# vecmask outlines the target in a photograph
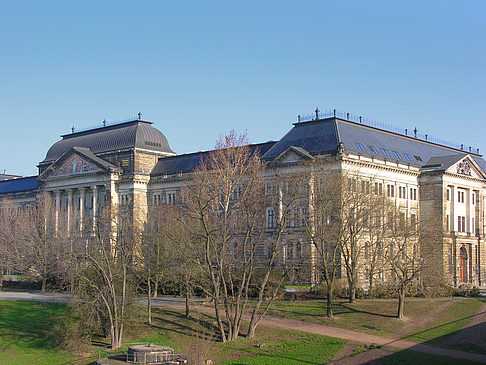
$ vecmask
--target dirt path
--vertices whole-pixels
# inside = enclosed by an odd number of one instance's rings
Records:
[[[411,350],[429,354],[438,355],[472,361],[480,363],[486,363],[486,355],[461,351],[421,344],[411,341],[388,337],[374,335],[356,331],[341,328],[306,322],[298,320],[266,315],[260,323],[263,325],[272,326],[292,330],[296,330],[343,339],[357,343],[366,344],[371,344],[390,347],[403,350]],[[214,314],[214,309],[209,307],[198,305],[193,305],[191,310],[203,313],[210,314]],[[156,305],[160,307],[167,307],[181,310],[185,307],[177,302],[173,304],[168,304]],[[369,352],[369,356],[380,358],[389,354],[389,352],[385,355],[380,351],[374,350]],[[350,361],[355,361],[348,357],[346,358]],[[365,355],[360,354],[358,359]]]
[[[473,344],[481,348],[486,351],[486,304],[484,304],[473,318],[472,321],[457,333],[440,342],[445,346],[467,344]]]

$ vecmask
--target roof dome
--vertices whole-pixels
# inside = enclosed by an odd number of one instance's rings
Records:
[[[171,155],[175,154],[170,148],[166,137],[149,122],[138,120],[134,120],[114,125],[63,135],[61,140],[52,145],[48,151],[46,157],[40,164],[54,161],[72,147],[81,147],[88,148],[95,154],[117,150],[138,148],[158,152],[166,153]]]

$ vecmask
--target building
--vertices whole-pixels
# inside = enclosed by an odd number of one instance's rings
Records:
[[[284,172],[294,166],[313,159],[318,155],[324,155],[339,161],[339,168],[355,177],[357,181],[394,200],[402,215],[416,219],[421,215],[435,214],[442,220],[444,236],[435,249],[445,278],[456,286],[465,283],[476,285],[484,284],[486,276],[486,251],[484,247],[486,195],[486,162],[477,150],[451,147],[418,134],[416,128],[411,134],[406,130],[400,132],[383,129],[363,120],[351,120],[349,114],[338,116],[335,111],[325,115],[316,110],[316,117],[299,119],[287,134],[277,141],[251,145],[251,149],[257,149],[270,168]],[[141,118],[82,131],[73,131],[54,144],[40,163],[38,176],[0,180],[0,198],[8,197],[21,206],[33,205],[41,193],[49,193],[55,202],[56,224],[66,224],[69,230],[82,230],[94,224],[99,207],[105,205],[129,206],[135,215],[143,216],[150,205],[161,205],[173,202],[180,183],[189,177],[207,152],[202,152],[178,155],[172,151],[165,136],[148,122]]]

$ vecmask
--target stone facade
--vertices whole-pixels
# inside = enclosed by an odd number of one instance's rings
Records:
[[[285,174],[317,156],[328,156],[330,169],[337,169],[356,179],[357,184],[363,184],[391,199],[406,218],[417,219],[437,217],[440,237],[431,244],[444,279],[456,286],[466,283],[473,285],[484,285],[486,278],[486,252],[484,247],[486,194],[486,164],[479,153],[468,152],[364,125],[349,120],[333,117],[295,124],[293,129],[279,141],[250,145],[253,150],[257,149],[268,165],[267,180],[276,174]],[[103,206],[127,206],[137,218],[146,219],[149,206],[172,203],[182,182],[189,178],[205,153],[177,155],[171,150],[165,137],[148,122],[134,120],[66,135],[50,149],[45,159],[39,163],[39,175],[34,177],[0,180],[0,198],[10,198],[20,206],[33,205],[42,193],[50,194],[55,204],[57,225],[65,225],[70,230],[88,230],[95,222],[97,211]],[[292,244],[286,257],[292,259],[292,252],[297,252],[297,244]],[[360,271],[360,282],[366,283],[364,270]],[[311,254],[309,267],[314,267],[315,260]]]

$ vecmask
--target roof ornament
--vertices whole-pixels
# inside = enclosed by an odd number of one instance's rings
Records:
[[[103,127],[106,127],[107,122],[105,118],[103,121]]]
[[[315,112],[316,116],[316,120],[320,119],[319,118],[319,113],[320,109],[319,111],[318,107],[316,107]]]
[[[71,129],[73,134],[75,133],[75,128],[73,125]]]
[[[413,131],[414,133],[415,138],[417,138],[417,133],[418,131],[416,127],[415,127]]]
[[[139,110],[138,117],[138,119],[141,120],[142,114]]]
[[[343,142],[339,142],[338,146],[337,147],[337,155],[338,157],[342,157],[344,154],[345,150],[346,150],[344,145]]]

